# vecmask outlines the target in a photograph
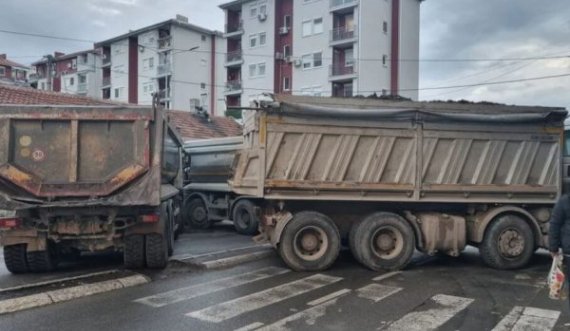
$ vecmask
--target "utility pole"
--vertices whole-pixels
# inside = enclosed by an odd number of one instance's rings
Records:
[[[47,61],[47,86],[49,91],[53,91],[52,84],[52,66],[54,58],[53,55],[49,54],[47,55],[44,56],[44,57]]]

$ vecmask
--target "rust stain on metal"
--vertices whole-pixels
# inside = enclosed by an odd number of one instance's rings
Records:
[[[138,165],[134,165],[128,167],[124,169],[115,176],[110,182],[114,185],[120,183],[127,182],[133,179],[140,174],[143,169],[144,168]]]
[[[11,181],[12,181],[16,183],[24,183],[29,182],[33,179],[32,178],[31,176],[23,172],[12,166],[9,165],[2,168],[0,168],[0,175],[1,175]]]

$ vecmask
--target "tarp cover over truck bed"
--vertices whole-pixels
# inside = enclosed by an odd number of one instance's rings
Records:
[[[561,108],[529,107],[461,103],[399,102],[371,99],[342,99],[288,96],[279,96],[274,100],[266,97],[257,103],[263,109],[249,112],[245,117],[244,129],[246,148],[238,154],[238,160],[231,186],[237,194],[247,194],[269,199],[399,201],[490,203],[553,203],[561,192],[560,159],[563,125],[567,112]]]

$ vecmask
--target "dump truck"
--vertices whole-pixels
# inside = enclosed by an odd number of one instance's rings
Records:
[[[467,245],[477,247],[484,262],[495,269],[510,269],[524,267],[538,248],[547,246],[548,223],[553,205],[562,192],[561,156],[566,110],[562,108],[524,107],[476,103],[398,102],[365,98],[339,99],[284,96],[263,96],[244,115],[244,148],[237,153],[234,173],[230,181],[231,190],[237,194],[253,197],[261,223],[259,240],[269,241],[278,251],[283,260],[294,270],[311,271],[327,269],[335,262],[342,244],[346,242],[356,260],[372,270],[391,270],[405,268],[416,250],[429,254],[459,255]]]
[[[156,105],[152,107],[118,106],[36,106],[0,105],[0,210],[0,245],[4,247],[4,259],[7,269],[13,273],[38,272],[53,270],[62,258],[86,251],[94,252],[112,249],[123,252],[125,266],[129,268],[164,268],[173,250],[174,239],[180,230],[185,155],[182,148],[182,140],[169,125],[164,112]]]
[[[235,137],[217,138],[189,141],[184,144],[185,153],[190,156],[191,162],[187,169],[187,176],[189,183],[184,188],[185,199],[184,210],[185,227],[203,229],[208,228],[214,223],[225,220],[232,220],[237,233],[251,236],[257,232],[259,223],[255,209],[255,204],[245,196],[235,195],[227,182],[233,176],[233,164],[236,152],[243,148],[243,136]]]

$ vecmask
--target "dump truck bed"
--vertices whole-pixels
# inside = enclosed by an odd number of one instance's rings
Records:
[[[27,106],[0,105],[0,208],[19,209],[32,206],[111,205],[158,205],[160,201],[160,158],[154,153],[157,149],[153,145],[157,140],[152,129],[155,118],[155,111],[149,107],[136,107],[114,106],[107,107]]]
[[[561,192],[560,156],[566,110],[558,108],[525,107],[479,104],[392,102],[364,99],[341,99],[294,97],[280,97],[274,102],[262,103],[263,109],[247,112],[244,127],[246,146],[238,155],[238,160],[231,186],[236,193],[252,195],[268,199],[442,202],[482,203],[553,203]]]

